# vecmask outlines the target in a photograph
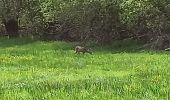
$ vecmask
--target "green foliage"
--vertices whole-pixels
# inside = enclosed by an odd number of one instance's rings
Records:
[[[170,14],[168,8],[169,10],[169,6],[170,2],[167,0],[142,0],[144,1],[138,0],[125,0],[121,5],[122,12],[121,15],[121,21],[125,24],[131,29],[135,28],[134,32],[145,32],[147,33],[149,31],[155,35],[168,34],[169,32],[168,28],[170,27],[169,25],[170,19]]]
[[[147,1],[135,0],[124,0],[121,4],[121,11],[122,9],[121,17],[121,21],[125,24],[127,24],[130,28],[133,27],[135,26],[133,25],[135,25],[138,18],[138,15],[143,11],[148,8],[145,8],[149,6],[146,6],[145,2]]]
[[[169,58],[169,53],[164,52],[150,51],[139,51],[141,50],[132,51],[132,47],[129,46],[132,43],[136,46],[135,42],[131,41],[126,41],[122,43],[115,43],[111,49],[109,46],[93,46],[93,55],[87,54],[84,55],[82,54],[79,55],[74,53],[74,43],[56,42],[48,42],[34,41],[27,39],[12,39],[8,40],[4,39],[1,39],[0,46],[0,86],[0,99],[4,100],[9,99],[17,100],[20,99],[26,100],[30,100],[49,99],[47,100],[66,99],[89,100],[93,99],[97,100],[104,99],[115,99],[119,100],[126,99],[132,100],[133,99],[168,99],[170,90],[169,79],[170,71]],[[126,48],[123,47],[127,46]]]

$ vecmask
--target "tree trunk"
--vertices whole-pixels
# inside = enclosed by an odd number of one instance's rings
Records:
[[[18,21],[15,19],[8,19],[10,20],[3,19],[3,22],[5,26],[7,34],[8,34],[10,38],[14,37],[18,37],[19,36],[18,29]]]

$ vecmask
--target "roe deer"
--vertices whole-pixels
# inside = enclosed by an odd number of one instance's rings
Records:
[[[87,52],[87,53],[92,54],[92,53],[88,48],[80,46],[76,46],[75,49],[75,53],[79,53],[82,52],[83,54]]]

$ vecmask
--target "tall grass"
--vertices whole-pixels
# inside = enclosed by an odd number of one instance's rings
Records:
[[[115,43],[109,46],[105,45],[101,46],[97,46],[95,45],[91,47],[93,51],[93,55],[87,54],[74,54],[74,43],[58,42],[49,42],[35,41],[27,39],[1,39],[0,46],[0,99],[5,100],[43,100],[41,99],[50,100],[111,100],[109,99],[118,100],[140,100],[138,99],[147,100],[166,100],[170,99],[170,66],[169,62],[170,60],[170,56],[169,52],[157,51],[141,50],[137,50],[133,48],[138,45],[133,42],[123,42]]]

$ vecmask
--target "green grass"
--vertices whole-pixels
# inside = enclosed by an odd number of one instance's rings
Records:
[[[0,100],[170,100],[170,52],[159,51],[139,50],[133,49],[137,46],[135,42],[117,42],[109,46],[107,45],[100,46],[94,45],[90,45],[93,51],[93,55],[87,54],[74,54],[74,43],[58,42],[49,42],[35,41],[27,39],[0,39]]]

